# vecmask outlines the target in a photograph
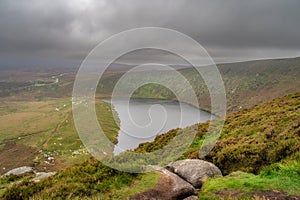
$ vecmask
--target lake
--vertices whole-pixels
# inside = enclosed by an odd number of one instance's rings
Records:
[[[208,112],[200,110],[194,106],[184,103],[180,103],[176,101],[156,99],[131,99],[129,104],[123,99],[108,101],[113,104],[114,108],[118,114],[120,121],[120,129],[118,135],[118,144],[115,145],[114,154],[117,155],[122,152],[127,150],[136,148],[140,143],[153,141],[157,135],[165,133],[172,129],[179,128],[183,128],[200,122],[204,122],[216,118],[216,117]]]

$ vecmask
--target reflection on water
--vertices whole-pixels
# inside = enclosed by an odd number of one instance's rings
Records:
[[[140,143],[153,141],[156,136],[175,128],[183,128],[200,122],[204,122],[215,118],[216,117],[207,112],[200,110],[195,107],[185,103],[180,103],[175,101],[155,99],[131,99],[128,106],[126,100],[119,99],[112,102],[120,120],[120,130],[118,134],[118,144],[115,146],[114,153],[116,155],[126,150],[136,148]]]

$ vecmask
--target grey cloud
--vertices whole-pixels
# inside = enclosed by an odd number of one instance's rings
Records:
[[[58,0],[1,0],[0,5],[0,61],[4,58],[19,58],[26,57],[34,61],[36,58],[81,60],[97,44],[113,34],[132,28],[148,26],[158,26],[175,29],[189,35],[203,45],[216,60],[225,61],[255,58],[286,56],[295,56],[300,55],[300,0],[253,0],[249,1],[235,0],[218,0],[214,1],[206,0],[189,0],[185,1],[177,0],[155,0],[151,1],[143,0],[68,0],[64,1]]]

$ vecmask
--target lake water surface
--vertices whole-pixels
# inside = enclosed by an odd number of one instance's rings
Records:
[[[119,99],[111,101],[117,113],[120,120],[120,130],[118,134],[118,144],[115,146],[114,153],[116,155],[126,150],[136,148],[140,143],[153,141],[156,136],[175,128],[182,128],[201,122],[205,122],[216,117],[205,111],[200,110],[194,106],[184,103],[180,103],[176,101],[153,99],[130,99],[129,105],[125,99]]]

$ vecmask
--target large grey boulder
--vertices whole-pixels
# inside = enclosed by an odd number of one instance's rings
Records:
[[[163,168],[156,166],[152,166],[155,170],[161,173],[158,184],[152,189],[146,191],[136,195],[135,196],[130,198],[132,200],[154,200],[158,199],[171,200],[183,199],[190,196],[197,194],[197,192],[193,186],[175,174]]]
[[[170,163],[167,167],[170,171],[176,174],[181,177],[185,180],[190,183],[196,188],[201,188],[204,181],[206,179],[209,177],[212,177],[216,175],[222,175],[220,169],[213,164],[209,162],[197,159],[184,159],[186,160],[181,160],[174,162]]]
[[[34,171],[35,170],[31,167],[25,166],[17,168],[16,168],[9,171],[2,176],[17,175],[22,175],[26,173],[33,173]]]
[[[167,192],[170,194],[169,199],[182,199],[188,197],[197,193],[195,189],[192,185],[175,174],[163,168],[157,168],[157,170],[161,172],[166,178],[166,179],[170,180],[170,187],[171,185],[170,191]]]

